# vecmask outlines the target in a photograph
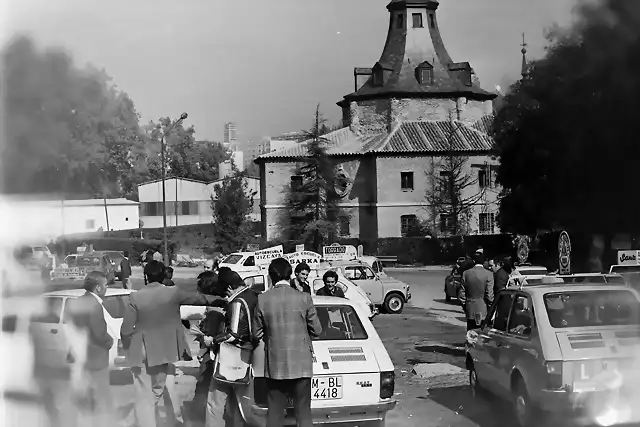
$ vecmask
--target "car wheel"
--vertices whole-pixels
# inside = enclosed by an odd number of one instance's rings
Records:
[[[517,422],[520,427],[530,427],[534,425],[534,421],[538,415],[538,412],[535,408],[530,398],[523,380],[520,378],[516,381],[514,397],[514,412]]]
[[[405,303],[404,298],[400,295],[396,293],[391,293],[386,296],[384,303],[384,308],[387,313],[392,314],[398,314],[402,312]]]

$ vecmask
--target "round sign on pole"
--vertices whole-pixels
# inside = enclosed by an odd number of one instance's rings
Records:
[[[559,274],[570,274],[571,270],[571,244],[569,236],[566,231],[561,231],[558,242],[559,269]]]
[[[520,235],[516,237],[517,256],[519,263],[522,264],[526,263],[529,255],[529,244],[530,240],[528,236]]]

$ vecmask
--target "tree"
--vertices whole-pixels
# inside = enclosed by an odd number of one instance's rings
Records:
[[[500,202],[500,222],[502,230],[531,235],[539,230],[568,229],[593,233],[640,232],[640,204],[634,202],[639,195],[637,168],[640,146],[637,142],[640,126],[637,114],[640,109],[640,61],[637,54],[640,50],[640,2],[633,0],[605,0],[598,2],[583,2],[576,23],[565,31],[553,31],[548,35],[549,45],[545,57],[532,64],[529,77],[512,86],[496,116],[492,132],[500,159],[497,179],[503,190]]]
[[[214,194],[211,199],[211,205],[213,212],[213,224],[218,250],[224,253],[236,251],[243,247],[251,236],[251,224],[249,216],[253,210],[255,192],[249,190],[245,172],[235,169],[233,175],[225,179],[214,187]]]
[[[447,139],[449,150],[445,155],[439,158],[432,158],[430,166],[426,171],[428,185],[425,197],[428,205],[429,219],[434,231],[438,229],[442,232],[452,235],[462,235],[468,233],[470,220],[476,207],[482,199],[483,191],[477,192],[478,179],[470,173],[469,157],[467,153],[457,152],[454,148],[456,135],[464,124],[457,121],[450,121]]]
[[[338,235],[339,217],[343,215],[338,203],[340,199],[334,188],[338,183],[335,164],[327,153],[327,146],[328,140],[322,136],[324,132],[328,132],[318,104],[315,113],[314,121],[310,130],[303,131],[306,139],[307,157],[301,160],[301,164],[296,170],[296,176],[300,177],[293,187],[288,189],[287,203],[288,207],[281,218],[283,233],[286,239],[305,243],[314,248],[317,252],[321,252],[323,246],[336,239]]]
[[[127,194],[131,188],[131,155],[139,151],[142,135],[138,123],[139,117],[131,100],[125,93],[117,89],[105,71],[88,66],[83,69],[76,68],[70,56],[61,50],[51,49],[39,51],[28,37],[18,37],[8,44],[1,54],[5,80],[4,91],[4,137],[1,156],[2,190],[6,193],[68,193],[85,197]]]

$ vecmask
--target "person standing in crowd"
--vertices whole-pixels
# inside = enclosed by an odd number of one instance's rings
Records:
[[[214,271],[215,263],[216,262],[212,259],[207,259],[204,264],[203,267],[204,271]]]
[[[465,271],[462,276],[462,285],[459,292],[459,298],[465,309],[465,313],[467,318],[467,330],[476,329],[487,316],[487,307],[493,303],[493,293],[494,281],[493,274],[486,270],[484,266],[484,254],[476,252],[473,257],[474,263],[474,267]]]
[[[322,329],[311,295],[292,289],[289,282],[292,272],[291,264],[283,258],[277,258],[271,262],[268,268],[268,275],[273,284],[272,288],[259,295],[254,320],[254,342],[264,339],[265,345],[265,376],[267,380],[267,392],[268,406],[266,427],[282,427],[284,423],[286,396],[292,396],[295,416],[299,427],[312,427],[311,404],[311,379],[313,375],[312,346],[312,339],[320,336]]]
[[[258,294],[246,285],[238,274],[227,267],[222,267],[219,272],[219,279],[220,285],[226,287],[226,292],[229,300],[225,315],[224,330],[218,335],[204,338],[205,344],[209,346],[219,346],[221,342],[228,343],[246,350],[253,350],[251,328],[255,310],[258,300]],[[239,411],[232,411],[230,406],[240,404],[233,399],[233,385],[218,382],[214,377],[210,384],[207,398],[205,427],[225,427],[225,413],[229,416],[237,415]],[[230,419],[228,423],[232,426],[240,425],[241,420]]]
[[[180,318],[180,305],[203,305],[226,306],[226,302],[223,298],[205,295],[199,292],[189,293],[177,287],[168,287],[161,285],[165,278],[165,267],[161,262],[152,261],[145,268],[149,284],[144,288],[130,295],[129,310],[126,310],[121,329],[122,346],[127,350],[126,358],[133,374],[136,397],[134,412],[140,427],[156,427],[155,411],[158,403],[163,396],[166,386],[167,376],[175,373],[175,363],[180,360],[192,360],[189,348]],[[174,414],[176,421],[181,422],[181,414]]]
[[[210,356],[212,350],[215,355],[218,350],[213,346],[209,346],[205,344],[205,337],[213,337],[223,332],[225,319],[224,310],[218,307],[207,307],[204,319],[200,321],[198,325],[192,325],[190,328],[191,333],[195,335],[195,339],[200,345],[201,353],[198,357],[200,364],[199,375],[196,383],[194,396],[191,413],[199,420],[203,421],[205,418],[205,411],[208,391],[213,375],[213,360]],[[212,271],[204,271],[198,275],[197,283],[198,291],[204,294],[222,297],[226,297],[227,293],[225,288],[218,279],[218,275]]]
[[[338,278],[338,274],[332,270],[328,270],[323,276],[324,286],[315,292],[317,296],[331,296],[335,297],[346,298],[343,290],[337,287]]]
[[[295,278],[291,280],[291,285],[293,288],[306,293],[311,294],[311,290],[308,281],[308,279],[311,269],[307,263],[303,262],[296,265],[295,270]]]
[[[69,299],[69,319],[78,330],[85,333],[88,338],[86,350],[82,348],[84,363],[84,377],[88,390],[83,390],[93,404],[95,417],[90,425],[109,427],[113,426],[113,418],[114,404],[110,386],[109,361],[109,351],[114,343],[114,339],[109,333],[104,315],[103,299],[106,293],[108,285],[108,279],[102,271],[92,271],[84,279],[85,294],[75,299]]]
[[[506,288],[511,274],[513,270],[513,258],[510,256],[506,256],[503,260],[501,268],[497,270],[494,276],[494,296],[498,294],[499,291]]]
[[[125,250],[123,253],[124,257],[120,263],[122,279],[122,284],[124,289],[129,289],[129,279],[132,273],[130,260],[129,259],[129,251]]]
[[[175,284],[172,279],[174,270],[172,267],[166,267],[165,276],[163,283],[166,286],[175,286]]]
[[[152,258],[154,261],[163,262],[163,254],[158,251],[154,251]]]

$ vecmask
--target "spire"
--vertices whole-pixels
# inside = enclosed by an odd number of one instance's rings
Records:
[[[522,45],[521,43],[522,50],[521,48],[522,57],[521,74],[524,79],[528,76],[529,69],[528,71],[528,66],[526,58],[527,49],[526,48],[528,45],[525,40],[525,33],[522,33]]]

